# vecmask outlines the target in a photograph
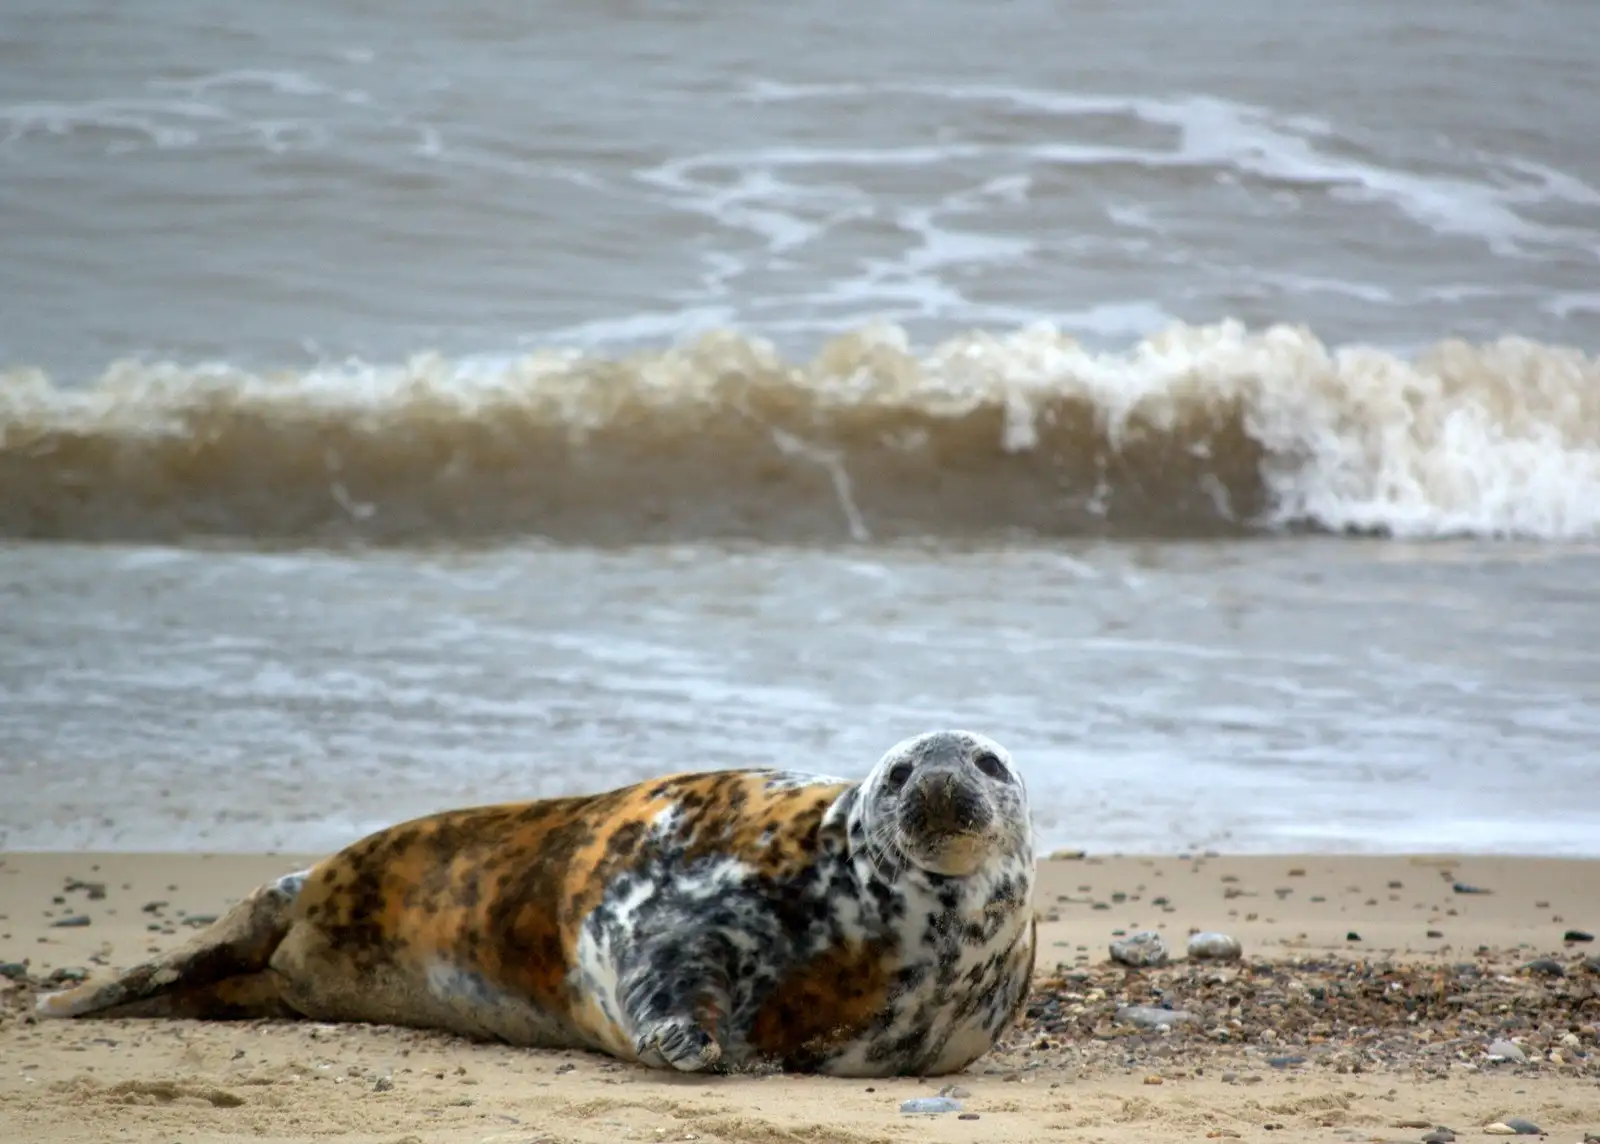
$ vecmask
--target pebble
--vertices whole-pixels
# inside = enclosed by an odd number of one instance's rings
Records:
[[[1307,1058],[1302,1055],[1293,1054],[1289,1055],[1270,1057],[1268,1063],[1274,1068],[1285,1069],[1305,1063]]]
[[[395,1087],[392,1079],[386,1076],[377,1078],[373,1084],[373,1092],[385,1092],[390,1091]]]
[[[980,1114],[973,1112],[964,1112],[959,1114],[956,1119],[966,1121],[974,1121],[980,1119]]]
[[[1526,1055],[1522,1049],[1511,1041],[1503,1039],[1498,1039],[1491,1042],[1486,1050],[1489,1057],[1510,1060],[1516,1062],[1522,1062],[1526,1060]]]
[[[85,927],[91,925],[91,919],[83,915],[72,915],[52,922],[52,928],[70,928]]]
[[[1514,1117],[1502,1122],[1508,1127],[1512,1129],[1515,1134],[1534,1135],[1541,1135],[1542,1131],[1538,1125],[1526,1119],[1518,1117]]]
[[[1522,968],[1529,973],[1562,978],[1565,974],[1565,970],[1560,962],[1552,958],[1539,958],[1525,964]]]
[[[1149,1006],[1132,1005],[1118,1007],[1115,1019],[1144,1028],[1159,1028],[1193,1020],[1193,1014],[1188,1011]]]
[[[5,962],[0,964],[0,976],[12,980],[20,980],[28,975],[28,965],[18,962]]]
[[[946,1097],[954,1099],[963,1099],[971,1096],[971,1092],[967,1089],[958,1085],[947,1085],[939,1090],[937,1095],[941,1097]]]
[[[924,1097],[905,1100],[900,1106],[900,1113],[911,1115],[923,1114],[934,1115],[961,1111],[962,1105],[957,1101],[944,1097]]]
[[[1226,934],[1215,932],[1203,932],[1192,935],[1188,940],[1187,947],[1188,957],[1193,960],[1234,960],[1242,957],[1242,945],[1238,940]]]
[[[1456,1138],[1456,1134],[1451,1130],[1442,1126],[1429,1131],[1421,1137],[1422,1144],[1451,1144]]]
[[[1593,972],[1600,973],[1600,954],[1594,954],[1586,957],[1583,963],[1585,968]]]
[[[1355,931],[1348,931],[1346,937],[1346,941],[1360,941],[1362,940],[1359,934]]]
[[[1134,967],[1163,966],[1169,958],[1165,942],[1159,933],[1147,930],[1137,932],[1125,938],[1111,942],[1109,947],[1111,959],[1121,964]]]
[[[1453,891],[1458,894],[1464,894],[1468,895],[1477,894],[1487,894],[1492,893],[1492,891],[1466,883],[1457,881],[1453,885]]]
[[[1584,943],[1594,941],[1594,935],[1588,932],[1579,930],[1567,930],[1563,936],[1563,941],[1568,942],[1580,942]]]

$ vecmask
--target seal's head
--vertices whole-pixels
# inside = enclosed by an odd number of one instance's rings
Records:
[[[1025,856],[1031,852],[1031,829],[1026,791],[1020,774],[1004,747],[982,735],[957,729],[925,733],[902,741],[887,752],[862,784],[859,798],[867,845],[878,855],[892,858],[938,875],[960,878],[971,876],[997,856]]]

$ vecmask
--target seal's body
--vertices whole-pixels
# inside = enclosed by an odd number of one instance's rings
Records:
[[[767,770],[677,775],[605,793],[441,813],[379,831],[309,869],[261,887],[184,947],[117,976],[40,998],[39,1011],[49,1016],[291,1017],[409,1025],[533,1047],[591,1049],[658,1067],[726,1069],[761,1064],[840,1075],[938,1074],[959,1070],[991,1048],[1026,999],[1035,953],[1031,833],[1023,783],[1002,747],[966,732],[933,732],[896,745],[861,783]]]

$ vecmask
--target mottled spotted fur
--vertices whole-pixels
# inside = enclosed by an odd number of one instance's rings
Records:
[[[1031,834],[1024,784],[1004,749],[982,735],[953,731],[924,734],[893,747],[861,783],[765,771],[682,774],[596,795],[446,812],[381,830],[310,869],[261,887],[187,946],[109,979],[40,998],[40,1013],[53,1016],[302,1017],[428,1027],[525,1046],[588,1048],[657,1067],[730,1069],[764,1063],[838,1075],[939,1074],[959,1070],[991,1048],[1026,998],[1035,952]]]

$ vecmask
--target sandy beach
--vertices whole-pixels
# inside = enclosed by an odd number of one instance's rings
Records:
[[[1523,1117],[1552,1139],[1577,1142],[1600,1129],[1600,959],[1580,935],[1600,929],[1600,865],[1590,861],[1471,857],[1054,857],[1041,863],[1042,952],[1029,1015],[999,1049],[956,1078],[867,1082],[784,1076],[678,1078],[582,1054],[525,1052],[408,1030],[304,1023],[34,1022],[30,998],[54,978],[128,964],[182,939],[259,881],[306,863],[295,856],[20,853],[0,857],[0,1140],[209,1144],[242,1139],[297,1142],[336,1136],[353,1144],[460,1144],[684,1140],[770,1142],[1299,1140],[1418,1141],[1442,1124],[1463,1139],[1494,1135],[1489,1126]],[[1130,970],[1108,961],[1108,942],[1140,928],[1160,931],[1175,951],[1171,965]],[[1244,944],[1243,961],[1223,965],[1182,958],[1193,929],[1226,931]],[[1140,1027],[1118,1012],[1131,1003],[1188,1013],[1165,1031]],[[901,1102],[947,1092],[961,1108],[933,1116],[902,1114]]]

